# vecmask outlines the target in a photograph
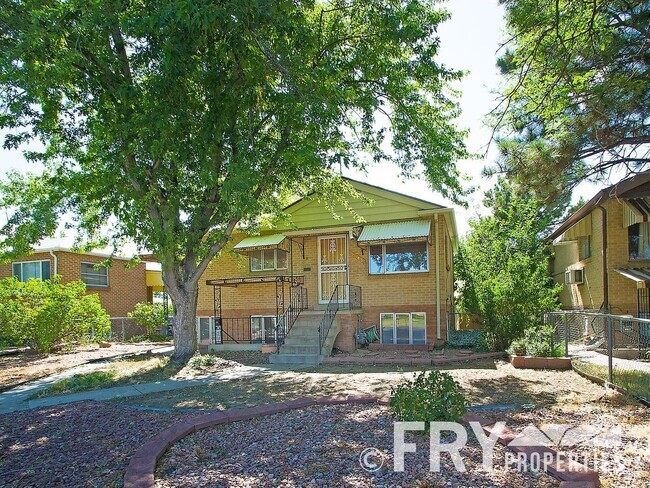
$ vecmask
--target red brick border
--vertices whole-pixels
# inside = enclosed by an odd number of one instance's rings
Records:
[[[424,357],[410,358],[392,358],[370,357],[341,357],[333,356],[325,358],[322,364],[325,365],[391,365],[414,366],[435,366],[481,359],[504,358],[508,355],[502,351],[496,353],[479,353],[467,355],[463,355],[450,358],[428,358]]]
[[[157,462],[171,445],[186,436],[199,430],[226,423],[240,421],[317,405],[358,404],[366,404],[377,403],[386,406],[390,400],[386,397],[379,397],[371,395],[349,395],[347,396],[326,396],[315,398],[305,397],[281,403],[267,404],[249,408],[235,409],[201,415],[175,424],[161,432],[141,446],[131,459],[124,476],[124,488],[151,488],[155,486],[154,477]],[[562,481],[561,488],[596,488],[600,486],[598,473],[578,463],[567,464],[561,461],[555,461],[545,467],[548,474]],[[508,442],[516,436],[513,431],[505,428],[498,440],[511,450],[529,455],[535,452],[556,452],[548,448],[508,446]],[[478,421],[489,436],[493,425],[491,421],[469,412],[463,418],[463,422]]]

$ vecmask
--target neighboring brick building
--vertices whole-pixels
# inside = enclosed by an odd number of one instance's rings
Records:
[[[554,254],[553,273],[556,282],[566,284],[560,295],[562,307],[566,309],[586,309],[608,311],[615,314],[632,315],[650,319],[650,171],[634,176],[602,190],[570,217],[552,234]]]
[[[47,279],[59,274],[63,283],[82,279],[87,284],[87,294],[96,293],[99,297],[101,303],[111,317],[126,317],[128,313],[132,311],[137,303],[148,301],[148,293],[146,269],[145,262],[128,269],[125,266],[129,259],[115,256],[111,267],[95,268],[95,264],[103,262],[109,256],[101,253],[76,253],[64,248],[53,248],[51,249],[38,249],[30,255],[10,263],[0,263],[0,279],[15,276],[19,279],[38,278]]]
[[[217,342],[238,347],[261,347],[261,343],[274,343],[277,319],[289,306],[291,297],[303,296],[308,302],[307,310],[301,312],[297,324],[302,323],[301,337],[316,333],[335,290],[339,293],[338,318],[341,331],[336,338],[335,346],[344,350],[353,350],[355,346],[354,334],[358,327],[377,325],[381,343],[395,347],[429,347],[446,342],[446,312],[451,309],[453,300],[453,252],[457,235],[453,209],[348,179],[355,189],[373,202],[369,207],[363,199],[350,202],[353,212],[364,218],[363,224],[349,211],[337,204],[334,209],[338,219],[317,198],[305,198],[284,209],[292,222],[263,232],[261,236],[232,235],[230,247],[214,259],[202,277],[197,311],[199,342],[204,345]],[[222,329],[213,327],[214,316],[221,318]]]

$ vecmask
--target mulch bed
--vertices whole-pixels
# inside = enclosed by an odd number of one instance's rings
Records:
[[[158,487],[185,486],[224,486],[235,487],[268,486],[281,487],[394,486],[543,487],[558,486],[558,482],[544,473],[521,473],[505,465],[505,449],[499,445],[495,448],[495,470],[488,471],[482,470],[482,454],[477,442],[472,439],[462,452],[466,470],[463,474],[455,469],[450,458],[443,453],[440,473],[429,472],[429,436],[408,433],[407,442],[417,442],[417,453],[405,455],[405,472],[393,473],[393,420],[386,407],[375,405],[339,405],[334,406],[318,406],[220,426],[200,431],[185,438],[173,445],[158,463],[156,482]],[[385,455],[383,467],[375,473],[365,471],[360,464],[360,455],[364,449],[373,447],[381,450]]]
[[[98,402],[84,402],[43,409],[0,415],[0,485],[13,487],[72,486],[122,486],[124,472],[131,457],[141,444],[171,424],[195,414],[187,413],[166,413],[136,410]]]

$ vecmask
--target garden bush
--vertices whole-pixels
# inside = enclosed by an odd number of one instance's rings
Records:
[[[510,355],[516,355],[542,357],[560,357],[564,356],[564,349],[561,343],[557,344],[554,340],[554,328],[551,326],[534,326],[524,330],[524,336],[517,339],[512,342],[507,351]]]
[[[97,295],[86,295],[86,285],[80,281],[63,284],[56,280],[38,280],[32,279],[26,282],[21,282],[13,278],[0,280],[0,336],[10,339],[14,343],[28,346],[38,352],[44,353],[49,352],[56,346],[86,339],[105,338],[110,330],[110,321],[107,312],[102,308]]]
[[[423,421],[428,431],[428,422],[443,421],[458,422],[467,409],[468,404],[460,390],[460,386],[452,376],[447,373],[435,371],[417,373],[412,381],[405,381],[391,389],[390,408],[397,419],[401,421]]]
[[[192,369],[200,369],[204,367],[208,367],[216,365],[216,358],[209,354],[201,355],[199,352],[190,359],[189,364]]]
[[[137,325],[141,327],[145,330],[148,337],[152,337],[158,335],[160,330],[167,325],[167,318],[162,304],[142,303],[137,303],[133,311],[128,313],[128,317],[134,319]]]

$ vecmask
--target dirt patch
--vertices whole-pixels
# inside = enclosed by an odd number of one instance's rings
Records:
[[[125,354],[140,353],[159,347],[151,344],[114,344],[109,348],[100,348],[96,345],[80,346],[71,351],[47,355],[43,354],[27,353],[5,356],[0,356],[0,388],[5,389],[17,384],[47,376],[99,359],[107,359]]]
[[[301,371],[284,371],[251,378],[216,383],[203,386],[116,400],[122,403],[152,407],[173,408],[184,408],[223,409],[289,400],[305,396],[314,397],[328,395],[366,393],[380,396],[389,395],[391,388],[401,381],[412,378],[415,372],[423,369],[380,366],[328,366]],[[519,370],[502,361],[484,361],[443,368],[458,380],[464,393],[472,405],[498,404],[513,405],[531,404],[580,403],[602,398],[604,389],[571,371],[549,371]]]
[[[0,416],[0,478],[2,486],[15,487],[66,486],[104,486],[113,487],[122,486],[124,473],[131,457],[144,442],[168,426],[193,414],[149,412],[137,410],[96,402],[84,402],[43,409],[12,413]]]

